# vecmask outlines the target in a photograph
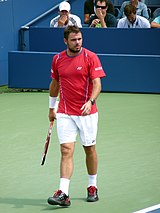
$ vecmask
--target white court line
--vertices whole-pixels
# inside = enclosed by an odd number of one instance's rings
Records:
[[[138,211],[132,213],[147,213],[151,211],[156,210],[160,208],[160,204],[159,204],[152,206]]]

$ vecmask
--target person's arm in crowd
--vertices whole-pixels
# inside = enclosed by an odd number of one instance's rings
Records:
[[[160,28],[160,22],[158,22],[158,18],[155,18],[151,23],[151,27],[154,28]],[[159,18],[160,20],[160,17]]]
[[[120,8],[119,13],[117,17],[117,19],[119,19],[123,17],[124,10],[125,4],[123,3]]]
[[[81,27],[82,29],[82,25],[81,20],[77,15],[77,21],[76,19],[77,25],[80,29]]]
[[[84,23],[87,24],[89,22],[90,14],[84,14]]]
[[[146,18],[147,19],[149,19],[149,15],[148,10],[146,5],[144,5],[144,7],[142,11],[142,16]]]
[[[96,14],[100,21],[101,25],[102,28],[106,28],[107,26],[104,19],[104,16],[99,8],[96,9]]]

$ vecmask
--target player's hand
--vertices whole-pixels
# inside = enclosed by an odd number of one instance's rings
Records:
[[[49,109],[49,115],[48,116],[50,121],[54,121],[56,118],[56,110],[54,109]]]
[[[83,117],[84,116],[89,115],[91,111],[92,105],[90,101],[86,102],[81,108]]]

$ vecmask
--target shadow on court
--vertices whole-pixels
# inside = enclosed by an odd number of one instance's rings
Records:
[[[45,203],[45,200],[41,199],[31,199],[25,198],[27,199],[9,197],[7,198],[0,198],[0,204],[7,204],[14,205],[14,208],[25,208],[23,207],[27,205],[34,206],[38,206],[47,207],[47,203]]]
[[[53,206],[46,203],[48,202],[43,199],[37,199],[21,198],[15,198],[11,197],[5,198],[0,197],[0,204],[5,204],[14,206],[12,207],[15,208],[25,208],[25,206],[34,206],[45,207],[41,210],[43,211],[48,210],[52,210],[63,209],[63,208],[65,209],[66,207],[62,207],[58,205],[53,205]],[[74,200],[78,200],[81,201],[79,200],[86,202],[86,199],[84,198],[73,198],[72,197],[71,202]]]

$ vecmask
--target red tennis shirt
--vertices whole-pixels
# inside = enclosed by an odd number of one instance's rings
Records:
[[[62,53],[57,54],[53,57],[51,73],[52,78],[59,82],[60,88],[60,100],[58,110],[59,113],[64,113],[70,115],[81,115],[82,112],[81,107],[90,99],[92,91],[93,83],[92,85],[92,80],[96,78],[101,78],[106,76],[101,64],[100,60],[96,54],[84,48],[83,47],[81,53],[77,55],[72,57],[68,56],[66,50],[61,52]],[[96,102],[92,107],[90,114],[97,112]]]

